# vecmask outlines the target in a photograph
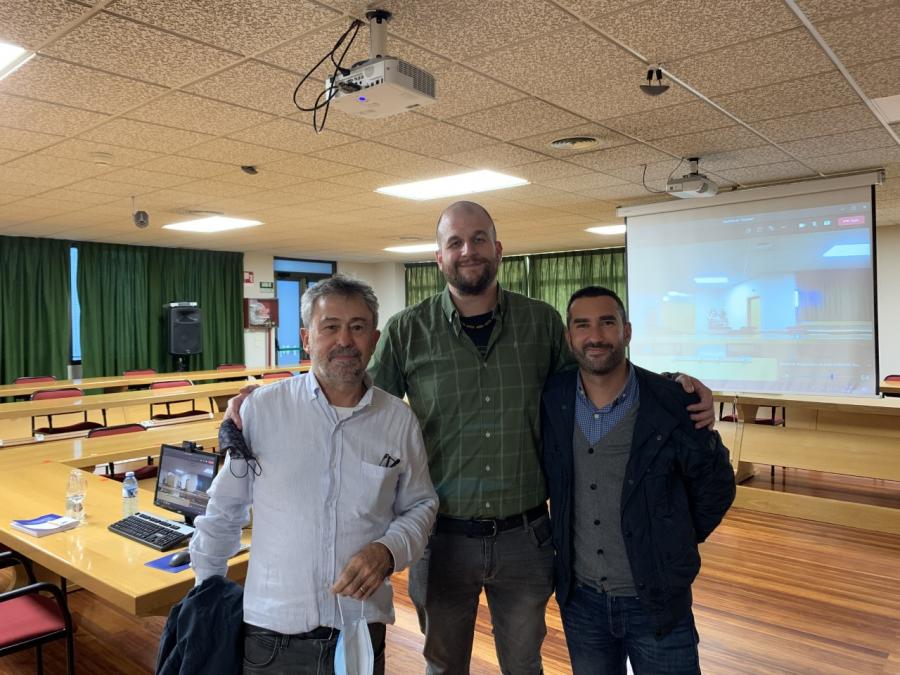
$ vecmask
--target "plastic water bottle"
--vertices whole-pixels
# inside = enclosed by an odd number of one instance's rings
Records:
[[[122,490],[122,511],[123,517],[127,517],[138,512],[138,483],[133,471],[128,471],[124,480]]]
[[[83,522],[85,518],[84,509],[84,503],[87,486],[86,475],[81,471],[73,468],[67,481],[66,498],[66,515],[79,521]]]

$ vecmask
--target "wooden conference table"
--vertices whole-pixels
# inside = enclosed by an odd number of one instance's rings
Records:
[[[125,388],[138,385],[147,385],[158,382],[188,379],[193,382],[255,377],[274,372],[306,372],[309,368],[308,361],[301,364],[277,367],[265,367],[230,370],[216,370],[158,373],[133,376],[110,376],[18,384],[0,385],[0,397],[29,396],[34,392],[68,387],[76,387],[84,390]]]

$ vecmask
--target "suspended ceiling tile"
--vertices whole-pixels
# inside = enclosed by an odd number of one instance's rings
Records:
[[[331,178],[327,181],[361,190],[372,190],[398,182],[398,177],[390,174],[372,171],[359,171]]]
[[[552,159],[546,159],[536,162],[512,167],[508,172],[532,182],[544,183],[546,181],[587,173],[590,169],[564,161]]]
[[[109,145],[76,138],[70,138],[41,151],[40,154],[52,157],[57,157],[82,161],[96,164],[97,159],[92,156],[98,152],[108,156],[101,161],[109,161],[111,167],[125,167],[149,161],[162,156],[157,153],[118,146]]]
[[[128,118],[207,134],[224,135],[249,127],[265,123],[273,119],[271,115],[221,102],[180,92],[174,92],[162,98],[129,113]]]
[[[517,165],[544,160],[544,156],[532,151],[504,143],[499,143],[470,150],[462,151],[445,156],[444,159],[454,163],[475,168],[500,169]]]
[[[203,195],[209,197],[219,197],[223,198],[236,197],[240,197],[258,192],[263,188],[246,185],[238,185],[233,183],[214,180],[215,179],[206,179],[178,185],[178,189],[187,192]]]
[[[159,187],[145,183],[137,184],[108,180],[105,176],[101,178],[89,179],[76,182],[68,186],[69,189],[87,193],[94,193],[116,197],[128,197],[132,195],[141,195],[155,190]]]
[[[440,54],[459,60],[546,32],[552,31],[575,22],[572,17],[551,3],[540,0],[495,0],[489,3],[478,0],[459,0],[449,3],[438,0],[395,0],[390,7],[394,14],[391,23],[391,31]]]
[[[503,140],[508,140],[583,124],[585,120],[573,114],[538,99],[530,98],[453,118],[450,122],[474,131]]]
[[[21,180],[17,180],[16,172],[9,171],[0,166],[0,179],[2,179],[0,190],[3,194],[20,198],[42,193],[48,189],[48,187],[30,182],[28,176]],[[61,185],[68,181],[59,181],[56,185]]]
[[[208,178],[221,176],[234,170],[234,166],[229,164],[173,155],[168,155],[143,164],[138,168],[161,173],[167,173],[194,178]]]
[[[440,119],[455,117],[523,98],[524,94],[462,66],[452,65],[434,72],[436,83],[436,102],[420,109],[421,114]]]
[[[344,143],[353,142],[354,138],[337,132],[329,128],[318,134],[309,125],[297,120],[280,118],[270,122],[233,133],[230,137],[241,141],[302,154]]]
[[[152,151],[162,153],[174,152],[200,143],[211,138],[209,135],[127,119],[117,118],[80,135],[81,138],[101,143]]]
[[[666,64],[667,68],[677,76],[708,96],[749,89],[835,70],[834,66],[805,28],[799,27],[789,31],[745,42]]]
[[[849,85],[839,73],[830,73],[825,75],[786,82],[737,93],[724,95],[715,99],[718,104],[745,122],[751,122],[853,104],[859,100]]]
[[[337,40],[350,24],[350,19],[336,21],[302,36],[285,45],[258,56],[259,59],[302,74],[309,72],[331,49]],[[391,56],[408,62],[431,73],[449,63],[446,59],[432,52],[415,46],[397,37],[394,33],[389,31],[387,37],[387,52]],[[362,26],[342,64],[345,68],[369,58],[369,38],[367,26]],[[334,71],[334,65],[328,66],[330,59],[313,73],[312,78],[318,81],[318,85],[310,83],[308,90],[304,89],[302,100],[317,96],[326,77]],[[346,45],[346,41],[338,53],[338,58]]]
[[[575,164],[599,171],[613,170],[624,167],[670,160],[668,155],[642,144],[632,144],[583,154],[573,157],[570,161]]]
[[[568,192],[584,192],[614,185],[618,185],[625,182],[620,178],[610,175],[597,172],[577,176],[547,181],[542,183],[548,187]]]
[[[697,53],[716,49],[792,28],[800,24],[796,16],[782,3],[769,0],[745,0],[741,2],[697,2],[693,0],[669,0],[644,3],[604,17],[599,27],[639,52],[650,61],[665,63]]]
[[[256,175],[249,175],[237,168],[233,167],[231,171],[223,175],[217,177],[217,180],[237,185],[255,188],[257,190],[268,190],[282,188],[300,183],[306,180],[300,177],[271,171],[266,168],[262,170]]]
[[[409,181],[413,181],[458,174],[472,169],[451,162],[417,155],[412,155],[400,165],[393,167],[384,167]]]
[[[643,197],[649,194],[647,189],[641,185],[632,183],[627,183],[619,185],[606,187],[587,192],[585,194],[595,198],[618,203],[618,200]]]
[[[816,26],[822,36],[845,66],[890,58],[900,57],[900,42],[897,38],[898,24],[898,5],[890,4],[870,12],[824,22]]]
[[[322,179],[355,172],[359,169],[353,166],[306,155],[293,157],[268,164],[267,169],[276,172],[311,179]]]
[[[636,71],[622,71],[605,78],[586,79],[580,87],[569,87],[542,94],[542,98],[591,120],[598,121],[651,111],[655,109],[674,106],[678,104],[696,101],[695,97],[683,88],[674,86],[660,96],[647,96],[638,86],[645,83],[644,75],[646,68],[642,66]]]
[[[380,137],[379,142],[390,146],[433,157],[438,157],[458,152],[485,146],[494,143],[494,139],[448,124],[439,122],[429,125],[415,128]]]
[[[23,153],[20,151],[11,150],[0,148],[0,164],[7,162],[21,156]]]
[[[590,18],[595,17],[624,9],[630,6],[645,1],[643,0],[558,0],[560,4],[580,17],[585,18]]]
[[[185,184],[192,180],[187,177],[161,173],[134,168],[126,168],[102,175],[104,180],[143,186],[150,186],[158,188],[165,188]]]
[[[177,86],[196,79],[216,69],[224,67],[238,58],[235,54],[226,52],[105,13],[99,13],[43,50],[49,55],[133,78],[166,86]]]
[[[3,126],[0,129],[0,148],[25,152],[31,152],[63,140],[64,136],[58,136],[34,132],[21,129],[16,129]],[[4,103],[0,101],[0,107]]]
[[[87,177],[97,176],[112,171],[114,167],[98,165],[88,162],[47,155],[45,150],[35,154],[28,155],[8,162],[4,165],[8,169],[25,171],[38,173],[68,175],[72,181]]]
[[[851,74],[869,98],[881,98],[900,94],[900,58],[894,58],[872,63],[852,66],[848,68]]]
[[[339,162],[349,166],[376,170],[389,166],[392,172],[403,165],[406,160],[417,158],[414,154],[389,146],[368,141],[362,141],[313,152],[312,156],[332,162]]]
[[[89,192],[71,187],[61,188],[42,193],[42,197],[63,201],[71,202],[73,206],[92,205],[106,204],[116,200],[115,196]]]
[[[598,124],[586,123],[570,127],[512,140],[515,145],[531,149],[545,154],[563,159],[579,154],[620,145],[630,144],[632,140]],[[598,145],[581,149],[559,149],[549,146],[552,141],[562,138],[579,136],[594,137],[601,141]]]
[[[183,209],[188,209],[199,204],[208,196],[183,190],[179,189],[165,188],[146,195],[141,200],[141,208],[150,211],[162,211],[169,215],[177,213]],[[160,217],[164,214],[156,214]]]
[[[272,148],[224,138],[218,138],[183,150],[178,153],[189,157],[228,164],[237,167],[244,165],[264,165],[294,157],[295,154]]]
[[[0,0],[0,40],[21,46],[27,49],[35,50],[56,32],[88,10],[87,8],[64,0],[29,0],[25,3],[21,0]]]
[[[856,0],[852,3],[845,0],[798,0],[797,4],[806,16],[815,24],[841,16],[865,12],[887,5],[894,4],[897,0]]]
[[[814,176],[814,172],[794,160],[782,163],[744,168],[732,169],[722,172],[722,175],[731,180],[744,185],[797,178],[806,178]]]
[[[341,14],[316,3],[291,0],[256,0],[252,3],[236,0],[118,0],[109,8],[112,12],[204,42],[247,55],[253,54],[284,41],[297,34],[334,19]]]
[[[654,140],[654,144],[662,149],[682,157],[702,156],[754,146],[764,142],[760,137],[742,126],[734,125],[729,127],[674,136]]]
[[[647,69],[644,64],[584,24],[575,24],[555,33],[549,34],[467,61],[469,65],[488,76],[498,79],[526,91],[538,94],[570,88],[577,91],[584,87],[586,80],[602,80],[618,71],[634,72],[636,78]]]
[[[272,207],[297,205],[312,202],[314,198],[304,195],[298,195],[287,192],[291,187],[297,185],[297,182],[289,185],[284,186],[280,189],[275,189],[267,190],[252,194],[252,200],[255,205],[259,205],[255,207],[256,212],[260,213]]]
[[[889,147],[897,147],[896,141],[880,126],[869,129],[858,131],[812,138],[785,143],[783,147],[788,151],[801,158],[806,158],[848,153],[870,149]]]
[[[3,112],[3,122],[4,126],[42,133],[66,136],[74,134],[87,127],[98,124],[107,118],[106,115],[81,109],[32,100],[10,95],[0,94],[0,108]]]
[[[754,122],[753,127],[776,142],[782,142],[811,137],[827,135],[832,133],[853,131],[878,126],[878,121],[867,107],[862,102],[850,105],[762,121]]]
[[[24,195],[47,190],[72,183],[74,179],[71,175],[63,173],[47,173],[43,171],[14,167],[9,164],[0,165],[0,184],[5,192],[14,194],[20,192]],[[27,189],[28,185],[34,186],[35,190]]]
[[[185,88],[185,91],[249,108],[277,115],[289,115],[297,111],[292,99],[292,93],[299,79],[299,75],[252,60],[240,64]]]
[[[824,173],[834,173],[873,168],[879,168],[892,163],[900,162],[900,146],[891,148],[881,148],[857,151],[849,153],[809,159],[807,163]]]
[[[641,114],[604,120],[604,124],[621,133],[645,140],[652,140],[664,137],[732,126],[734,122],[727,116],[702,101],[695,101],[679,105],[645,112]]]
[[[702,158],[701,170],[727,173],[725,170],[746,167],[773,164],[790,161],[793,157],[770,145],[765,145],[757,147],[741,149],[712,154]]]

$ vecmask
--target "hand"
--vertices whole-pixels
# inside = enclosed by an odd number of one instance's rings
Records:
[[[392,566],[392,554],[384,544],[372,542],[364,547],[348,561],[339,578],[332,588],[333,593],[351,597],[357,600],[364,600],[371,596],[382,584]]]
[[[696,392],[701,400],[697,403],[689,405],[687,409],[691,414],[691,418],[695,423],[695,428],[700,429],[705,427],[711,430],[714,428],[715,422],[714,402],[711,390],[700,381],[686,374],[680,374],[676,379],[687,393],[691,393]]]
[[[243,387],[239,390],[239,394],[233,398],[229,399],[225,414],[223,419],[231,419],[238,429],[242,429],[242,422],[239,411],[243,402],[259,385],[250,384]]]

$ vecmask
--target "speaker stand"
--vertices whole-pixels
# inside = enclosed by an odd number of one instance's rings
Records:
[[[187,363],[187,359],[184,355],[180,355],[175,357],[176,365],[176,372],[185,372],[188,370]]]

